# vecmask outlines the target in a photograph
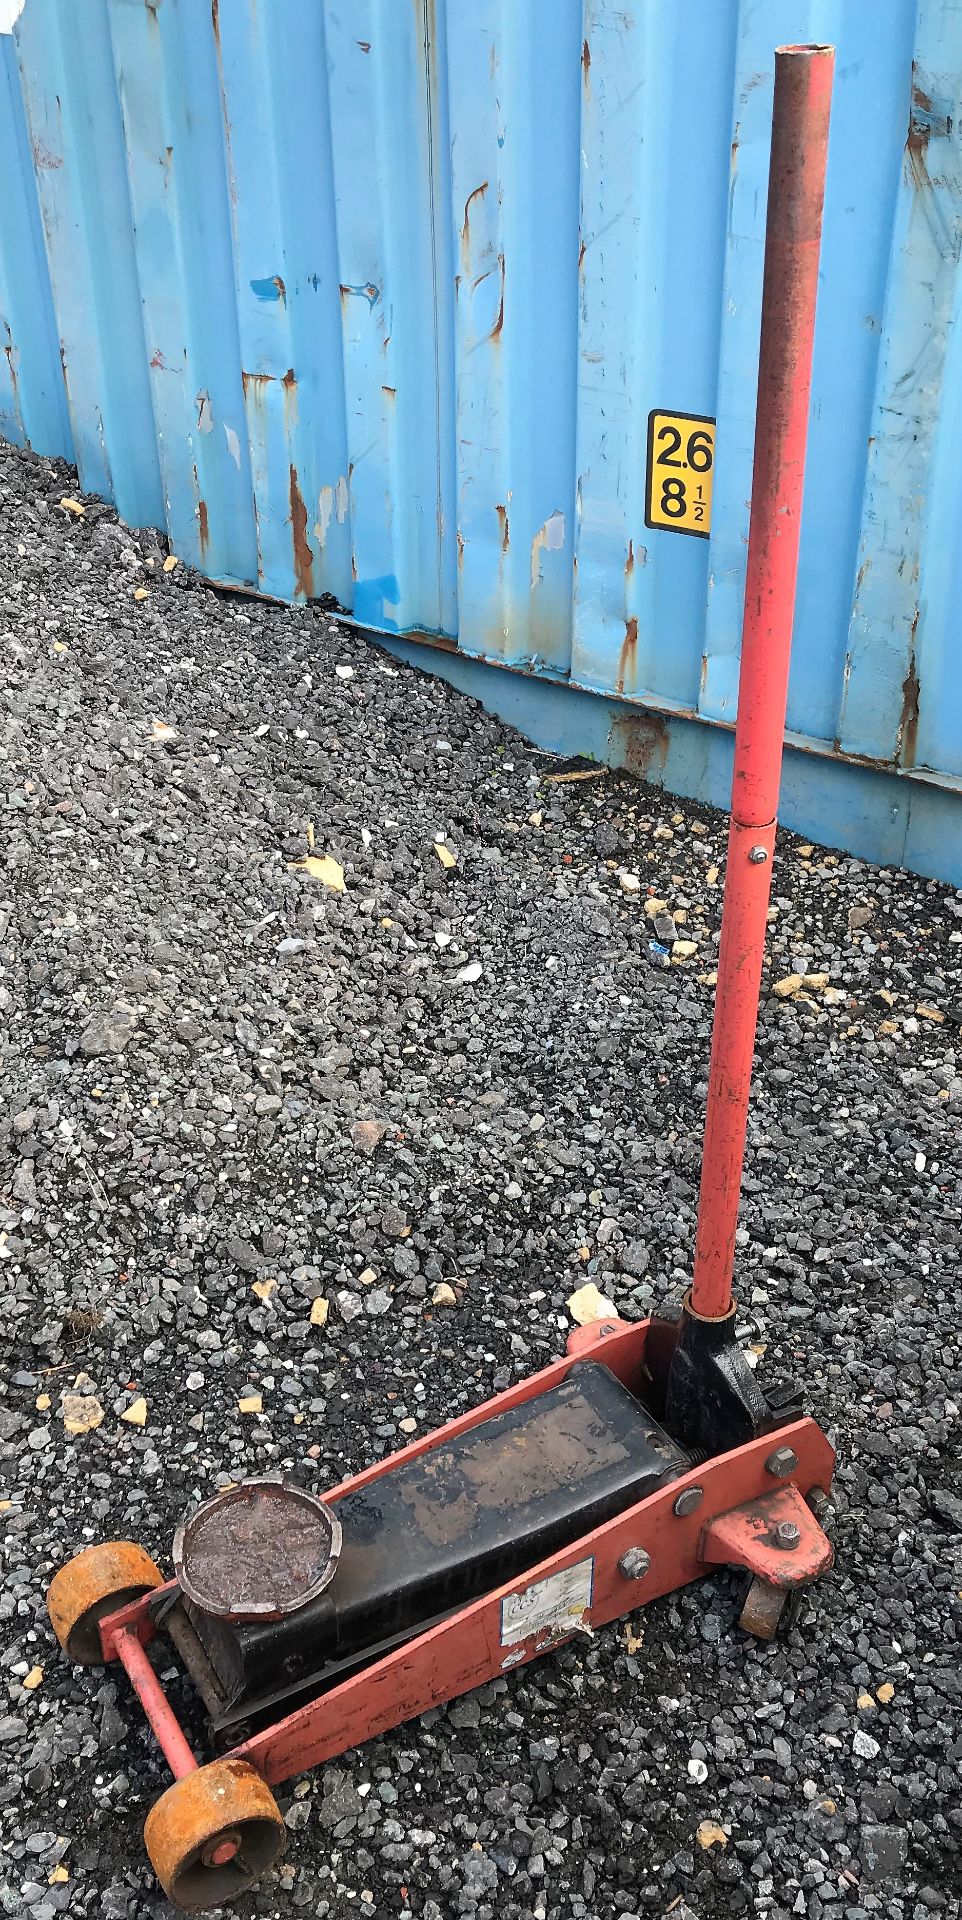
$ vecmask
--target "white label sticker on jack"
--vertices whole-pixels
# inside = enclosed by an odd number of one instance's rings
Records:
[[[560,1636],[577,1631],[592,1600],[594,1559],[590,1557],[519,1592],[506,1596],[501,1605],[501,1644],[508,1646],[531,1635],[551,1630]]]

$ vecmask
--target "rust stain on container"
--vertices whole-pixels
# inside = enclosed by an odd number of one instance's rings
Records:
[[[18,379],[15,361],[14,348],[11,340],[4,346],[4,351],[8,364],[13,399],[18,418],[20,417],[20,412],[18,386]]]
[[[498,262],[500,277],[500,296],[498,313],[489,336],[493,341],[498,341],[502,332],[504,320],[505,265],[504,255],[499,253]]]
[[[638,631],[638,617],[632,616],[625,621],[625,636],[620,649],[615,691],[619,694],[624,694],[626,679],[630,681],[633,689],[635,683]]]
[[[298,404],[297,383],[293,368],[289,367],[281,379],[285,420],[285,432],[289,431],[296,423],[298,416]]]
[[[916,643],[919,613],[917,608],[912,620],[907,673],[902,685],[902,704],[897,737],[895,760],[903,767],[914,767],[916,762],[920,699],[920,684],[916,661]]]
[[[166,370],[166,362],[162,351],[158,347],[152,355],[149,362],[151,368]]]
[[[215,39],[219,47],[220,41],[219,0],[211,0],[211,12],[212,26]]]
[[[581,60],[583,75],[583,81],[586,93],[590,93],[590,77],[591,55],[588,41],[586,37],[583,41]]]
[[[207,503],[202,497],[198,499],[197,512],[199,532],[199,540],[202,551],[205,555],[209,541],[209,519]]]
[[[614,721],[610,738],[616,750],[614,762],[640,779],[658,782],[666,763],[670,736],[666,720],[657,713],[625,713]]]
[[[359,40],[355,43],[365,55],[371,51],[371,43]]]
[[[339,289],[342,311],[346,311],[346,305],[349,298],[359,296],[365,298],[373,309],[379,298],[379,289],[371,283],[363,285],[352,285],[340,282]]]
[[[627,560],[625,566],[625,574],[626,580],[629,580],[633,574],[635,565],[635,558],[633,544],[633,540],[629,539]]]
[[[255,374],[242,370],[242,383],[245,396],[257,403],[263,400],[265,387],[274,381],[274,376],[266,373]]]
[[[396,388],[392,386],[382,385],[382,392],[392,401],[396,400]]]
[[[929,141],[932,137],[947,138],[951,135],[953,123],[951,115],[937,109],[929,92],[920,84],[917,67],[913,64],[913,79],[909,120],[905,149],[909,171],[916,189],[921,192],[930,191],[934,182],[929,171],[928,156]]]
[[[461,231],[461,256],[463,268],[467,274],[469,270],[470,254],[470,213],[472,202],[476,199],[485,195],[488,189],[489,181],[485,180],[469,194],[465,202],[463,221]]]
[[[903,683],[903,700],[899,731],[899,749],[898,758],[901,765],[912,768],[916,761],[919,718],[920,681],[913,667]]]
[[[927,162],[927,151],[931,130],[929,117],[932,107],[931,99],[917,83],[913,81],[908,130],[906,140],[906,153],[909,169],[917,189],[923,190],[930,185]]]
[[[307,534],[307,510],[300,489],[296,467],[292,464],[289,470],[289,495],[295,570],[296,590],[310,600],[314,595],[313,576],[313,554]]]
[[[510,544],[509,522],[506,506],[499,503],[496,507],[500,528],[500,544],[502,553],[507,552]]]

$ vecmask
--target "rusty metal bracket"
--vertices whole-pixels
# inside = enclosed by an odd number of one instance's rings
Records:
[[[725,1564],[744,1568],[778,1590],[794,1590],[809,1584],[830,1568],[834,1558],[833,1548],[808,1504],[793,1484],[784,1483],[776,1489],[715,1518],[706,1526],[701,1545],[702,1557],[707,1564]]]

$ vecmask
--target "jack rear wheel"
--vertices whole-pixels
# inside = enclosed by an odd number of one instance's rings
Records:
[[[100,1619],[163,1584],[163,1574],[143,1548],[133,1542],[105,1542],[80,1552],[55,1574],[46,1596],[47,1610],[57,1639],[72,1663],[83,1665],[103,1665],[99,1628]]]
[[[798,1620],[809,1586],[792,1589],[778,1589],[758,1577],[746,1576],[743,1584],[739,1626],[754,1637],[768,1642],[791,1630]],[[807,1503],[829,1541],[834,1538],[835,1509],[831,1498],[820,1489],[813,1488],[807,1498]]]
[[[748,1583],[739,1617],[739,1626],[754,1637],[766,1641],[774,1640],[780,1631],[788,1631],[797,1618],[804,1589],[789,1590],[777,1588],[759,1577],[753,1577]]]
[[[284,1821],[270,1788],[254,1768],[244,1761],[225,1758],[210,1762],[174,1782],[150,1810],[144,1828],[146,1847],[155,1873],[172,1904],[183,1912],[199,1912],[223,1906],[251,1888],[282,1854],[287,1836]]]

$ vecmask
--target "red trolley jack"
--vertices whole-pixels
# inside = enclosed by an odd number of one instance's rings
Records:
[[[271,1787],[723,1565],[741,1569],[748,1589],[740,1622],[753,1634],[771,1639],[794,1599],[833,1561],[823,1526],[835,1459],[830,1443],[787,1390],[762,1390],[735,1339],[732,1268],[774,842],[796,577],[833,58],[828,46],[777,50],[754,472],[728,856],[693,1282],[677,1320],[605,1321],[571,1333],[565,1358],[320,1497],[274,1479],[251,1480],[200,1505],[175,1534],[171,1582],[135,1543],[108,1543],[85,1550],[57,1573],[47,1594],[51,1622],[70,1660],[122,1664],[175,1777],[145,1820],[146,1849],[167,1895],[183,1911],[217,1908],[251,1886],[281,1854],[286,1830]],[[147,1653],[156,1638],[176,1653],[205,1705],[219,1757],[198,1765]]]

